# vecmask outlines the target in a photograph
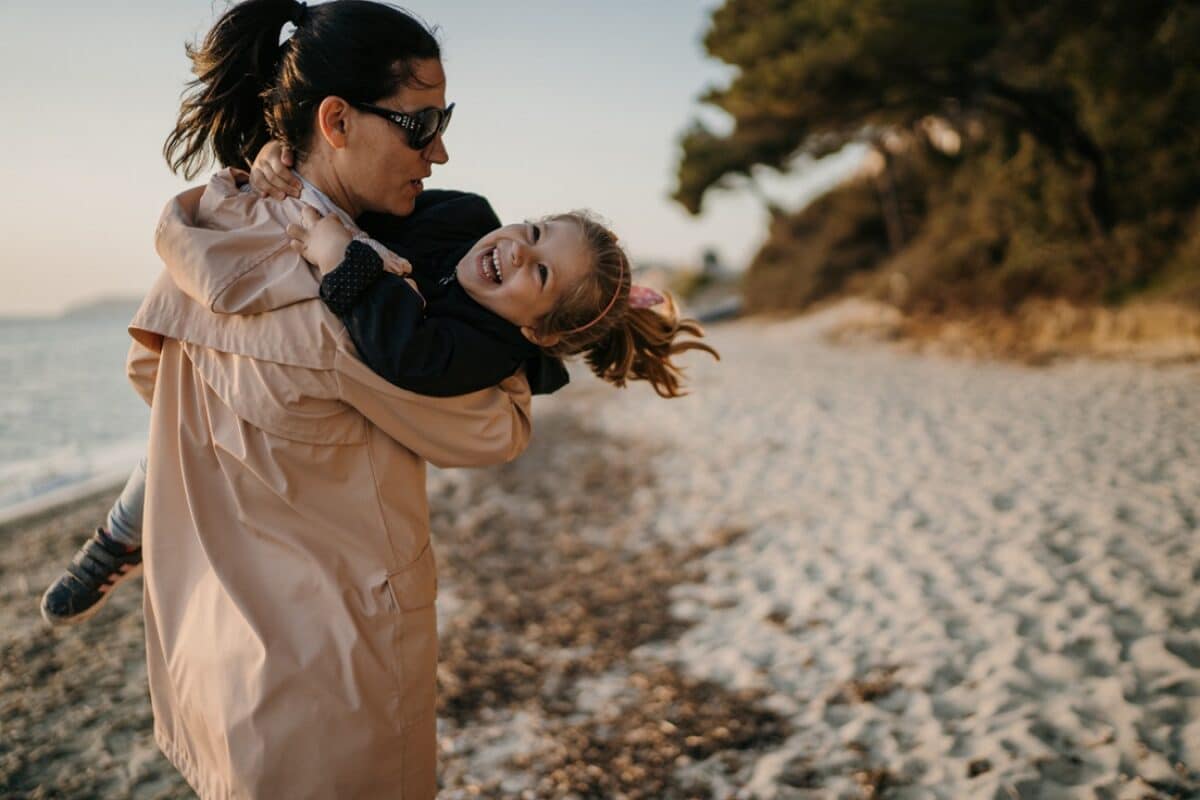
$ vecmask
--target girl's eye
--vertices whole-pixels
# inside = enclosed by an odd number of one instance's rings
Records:
[[[540,238],[540,231],[536,225],[530,224],[530,237],[532,242],[536,243]]]
[[[548,278],[548,268],[543,264],[539,264],[538,267],[539,274],[541,281],[541,283],[544,287]]]

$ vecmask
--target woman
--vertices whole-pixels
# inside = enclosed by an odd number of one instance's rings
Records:
[[[430,550],[424,464],[479,465],[512,459],[530,436],[528,384],[519,374],[493,389],[453,398],[429,398],[393,388],[358,361],[344,329],[316,298],[317,283],[295,252],[277,246],[281,229],[299,218],[301,201],[270,202],[232,194],[220,209],[206,208],[189,192],[168,207],[167,215],[206,220],[205,239],[172,243],[173,252],[203,252],[207,273],[172,278],[173,259],[131,325],[130,378],[151,407],[144,549],[148,670],[157,742],[201,797],[433,797],[435,793],[435,563]],[[447,160],[440,136],[446,116],[445,83],[436,42],[425,27],[396,9],[360,0],[339,0],[310,8],[284,0],[249,0],[227,11],[192,57],[198,79],[165,150],[173,166],[192,173],[208,147],[225,163],[245,163],[273,134],[298,152],[298,171],[327,199],[349,213],[408,214],[433,164]],[[253,269],[260,272],[261,302],[250,315],[215,315],[196,297]],[[413,120],[420,138],[354,103],[392,109]],[[279,46],[279,30],[288,20],[296,24],[295,36]]]

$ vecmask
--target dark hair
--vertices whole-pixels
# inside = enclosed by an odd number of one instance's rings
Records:
[[[538,321],[536,332],[541,338],[556,334],[560,337],[556,344],[542,348],[547,354],[563,357],[581,353],[596,376],[619,387],[625,386],[627,380],[647,380],[661,397],[669,398],[682,396],[682,369],[671,357],[689,350],[701,350],[719,359],[718,353],[709,345],[693,340],[680,341],[683,335],[701,338],[704,332],[696,320],[679,318],[673,299],[667,294],[662,308],[632,308],[628,302],[633,269],[615,234],[588,211],[574,211],[549,218],[573,222],[580,228],[586,247],[593,259],[593,269],[579,284],[561,298],[555,307]]]
[[[199,46],[185,45],[195,77],[188,85],[176,124],[164,145],[164,155],[172,170],[192,179],[214,154],[220,165],[245,167],[272,137],[288,144],[302,160],[314,130],[314,112],[324,98],[333,95],[352,101],[374,102],[392,95],[405,86],[419,85],[413,74],[414,61],[440,58],[440,48],[430,28],[401,9],[368,0],[335,0],[310,7],[292,0],[246,0],[225,11]],[[280,44],[281,29],[288,21],[298,24],[292,36]]]

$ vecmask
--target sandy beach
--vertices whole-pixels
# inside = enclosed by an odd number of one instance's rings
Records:
[[[668,403],[641,386],[620,393],[580,372],[568,391],[537,401],[534,445],[515,464],[474,472],[430,472],[433,527],[440,568],[442,798],[1176,798],[1200,796],[1200,366],[1082,361],[1038,367],[917,355],[879,344],[831,345],[825,337],[839,310],[792,320],[731,322],[710,331],[723,362],[691,358],[691,396]],[[191,797],[184,782],[154,748],[143,661],[139,582],[123,589],[95,621],[68,631],[49,630],[37,615],[37,597],[110,503],[115,490],[0,532],[0,797]]]

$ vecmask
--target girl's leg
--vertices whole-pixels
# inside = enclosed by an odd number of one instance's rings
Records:
[[[131,474],[122,493],[111,509],[107,522],[107,530],[101,527],[78,549],[68,567],[43,595],[41,605],[42,616],[53,625],[73,624],[90,618],[100,609],[117,586],[140,573],[142,556],[141,547],[143,510],[146,482],[146,460],[144,456]]]
[[[110,510],[105,528],[111,539],[129,548],[140,547],[141,543],[146,481],[146,458],[144,455],[131,473],[122,492]]]

